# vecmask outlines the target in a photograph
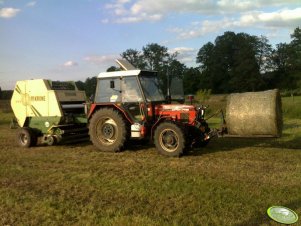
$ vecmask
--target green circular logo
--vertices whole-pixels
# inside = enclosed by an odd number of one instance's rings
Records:
[[[297,222],[298,220],[298,215],[292,210],[286,207],[278,206],[273,206],[269,208],[268,207],[267,213],[269,217],[277,222],[284,224],[292,224]]]

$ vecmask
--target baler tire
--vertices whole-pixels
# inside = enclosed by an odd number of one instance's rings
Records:
[[[33,141],[36,140],[33,138],[33,134],[30,128],[29,128],[23,127],[25,128],[19,128],[17,134],[16,139],[17,137],[17,143],[20,147],[27,148],[31,147],[33,145]]]
[[[157,149],[159,153],[166,156],[175,157],[179,157],[183,154],[185,147],[185,136],[183,131],[182,128],[175,124],[170,122],[163,122],[156,128],[154,136],[154,142]]]
[[[127,135],[127,131],[125,122],[122,116],[115,110],[108,108],[103,108],[94,113],[89,123],[89,130],[90,138],[92,142],[99,150],[107,152],[118,152],[122,151],[122,149],[125,143]]]

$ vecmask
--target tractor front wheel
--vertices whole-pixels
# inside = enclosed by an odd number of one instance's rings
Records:
[[[89,129],[90,137],[92,142],[98,149],[102,151],[115,152],[121,151],[124,145],[126,138],[127,131],[126,130],[126,126],[122,116],[115,110],[108,108],[104,108],[97,111],[92,117],[89,123]]]
[[[164,122],[159,125],[155,131],[154,140],[155,145],[159,153],[168,156],[174,157],[178,157],[182,155],[185,145],[185,138],[183,130],[177,125],[173,123],[169,122]]]

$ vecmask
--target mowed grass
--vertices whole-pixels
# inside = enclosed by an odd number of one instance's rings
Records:
[[[207,147],[195,150],[180,158],[167,158],[158,154],[153,146],[141,142],[135,143],[122,153],[107,153],[99,152],[89,143],[49,147],[43,146],[26,149],[19,148],[14,140],[16,130],[9,130],[9,120],[12,115],[1,113],[0,122],[0,225],[238,225],[279,225],[268,218],[266,211],[271,205],[282,205],[291,208],[301,216],[301,118],[290,118],[285,115],[283,137],[278,139],[263,139],[221,138],[212,140]],[[217,124],[217,119],[212,119],[213,125]],[[296,225],[301,225],[300,221]]]

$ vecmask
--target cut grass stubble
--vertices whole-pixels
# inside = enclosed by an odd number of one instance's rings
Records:
[[[24,150],[16,146],[14,138],[14,130],[8,130],[7,121],[0,123],[0,225],[147,225],[278,225],[267,217],[266,210],[271,205],[285,205],[301,215],[301,150],[301,120],[285,118],[283,137],[279,139],[247,139],[223,138],[212,140],[206,148],[196,150],[181,158],[167,158],[158,154],[153,146],[142,145],[116,154],[99,152],[89,143],[76,145],[48,147],[44,146]],[[212,125],[216,125],[219,119],[212,119]],[[2,118],[9,118],[6,114],[1,114]]]

